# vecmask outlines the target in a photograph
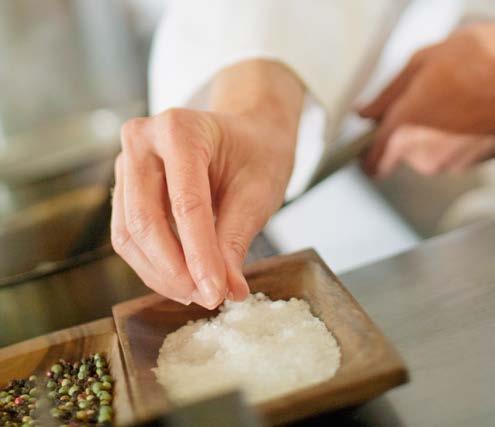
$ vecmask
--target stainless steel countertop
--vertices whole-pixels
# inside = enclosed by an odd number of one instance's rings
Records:
[[[382,330],[398,348],[410,370],[411,378],[410,383],[355,409],[305,422],[297,425],[330,425],[388,427],[465,426],[495,426],[495,222],[483,222],[431,240],[410,251],[340,276],[343,282]]]

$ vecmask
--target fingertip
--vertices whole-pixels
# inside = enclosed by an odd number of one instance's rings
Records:
[[[217,308],[222,304],[224,300],[223,299],[219,299],[219,300],[215,302],[211,302],[205,301],[205,300],[202,293],[197,289],[191,294],[191,301],[200,306],[207,309],[208,310],[213,310]]]
[[[235,286],[235,291],[232,292],[234,300],[235,301],[239,301],[237,302],[243,301],[248,297],[250,293],[250,289],[246,279],[245,278],[242,273],[238,276],[237,282],[237,286]]]
[[[216,280],[212,278],[206,278],[201,280],[197,283],[197,287],[202,300],[207,307],[212,308],[216,307],[224,300],[227,293],[225,286],[221,287],[221,284]]]

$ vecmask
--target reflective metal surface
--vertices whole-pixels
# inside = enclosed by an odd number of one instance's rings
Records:
[[[476,224],[431,240],[408,252],[340,276],[342,281],[381,329],[391,340],[404,358],[411,375],[410,383],[358,408],[304,422],[298,425],[310,426],[329,425],[369,427],[434,427],[494,426],[495,408],[493,394],[495,383],[495,338],[495,221]]]
[[[82,248],[80,240],[92,218],[107,201],[113,173],[113,160],[120,147],[120,125],[130,117],[144,114],[146,64],[141,55],[126,3],[116,0],[48,0],[41,2],[34,0],[5,0],[0,3],[0,133],[0,279],[32,269],[40,264],[61,260],[71,255],[75,248]],[[94,230],[93,243],[103,244],[109,240],[107,230]]]
[[[57,261],[67,257],[81,235],[87,222],[105,201],[108,196],[109,184],[113,169],[113,157],[76,170],[70,173],[43,180],[39,182],[16,188],[15,191],[8,190],[7,209],[9,213],[0,218],[0,278],[27,271],[35,267],[40,263]],[[108,233],[102,232],[101,243],[108,241]]]
[[[41,2],[34,0],[1,0],[0,5],[0,114],[0,147],[14,144],[8,139],[12,135],[50,123],[64,116],[102,108],[111,108],[144,98],[145,90],[146,63],[141,63],[125,3],[118,0],[45,0]]]
[[[149,291],[118,256],[110,256],[105,258],[47,277],[17,285],[0,287],[0,346],[19,341],[52,331],[107,316],[111,316],[111,306],[127,299],[142,295]]]

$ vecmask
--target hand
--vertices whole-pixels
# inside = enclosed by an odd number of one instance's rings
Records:
[[[166,111],[154,117],[133,119],[124,126],[122,132],[122,151],[116,163],[112,221],[112,242],[115,249],[150,288],[163,295],[186,304],[192,301],[211,309],[217,307],[226,297],[242,301],[250,291],[241,270],[251,241],[281,204],[292,169],[303,88],[291,72],[279,64],[263,61],[249,61],[220,72],[214,84],[210,112],[176,109]]]
[[[379,121],[375,142],[364,159],[363,165],[368,174],[383,177],[391,173],[402,161],[420,173],[431,174],[447,171],[460,171],[494,155],[495,112],[495,24],[478,24],[458,30],[443,42],[426,48],[416,53],[405,68],[373,102],[359,111],[361,115]]]

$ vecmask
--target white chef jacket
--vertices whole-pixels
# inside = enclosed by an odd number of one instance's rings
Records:
[[[342,122],[343,115],[351,110],[351,103],[368,78],[378,53],[408,0],[225,0],[173,0],[168,2],[165,15],[155,37],[150,66],[150,107],[152,114],[176,106],[206,109],[210,82],[217,70],[241,60],[251,58],[267,58],[280,61],[293,70],[306,85],[307,97],[300,124],[295,167],[288,190],[288,198],[300,194],[310,180],[313,171],[328,158],[328,148]],[[407,249],[415,245],[421,239],[383,199],[356,167],[348,167],[274,215],[264,232],[280,251],[291,251],[313,246],[336,272],[342,272]],[[403,65],[409,56],[419,47],[442,39],[462,18],[495,17],[495,2],[491,0],[415,0],[402,16],[362,97],[371,99]]]
[[[292,70],[306,86],[307,96],[301,122],[295,168],[289,190],[289,197],[302,191],[322,158],[327,154],[322,139],[333,140],[337,128],[350,103],[364,82],[385,40],[407,0],[171,0],[166,3],[165,13],[154,40],[149,71],[149,84],[150,112],[154,114],[171,107],[207,108],[209,86],[213,76],[223,68],[245,59],[262,58],[280,61]]]

